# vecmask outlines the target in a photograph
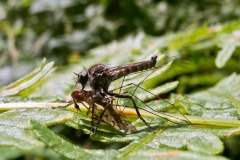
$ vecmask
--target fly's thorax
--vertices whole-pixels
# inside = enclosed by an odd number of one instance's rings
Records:
[[[96,76],[97,74],[101,74],[102,73],[109,68],[105,65],[103,64],[97,64],[95,65],[94,65],[88,69],[88,74],[92,76]]]

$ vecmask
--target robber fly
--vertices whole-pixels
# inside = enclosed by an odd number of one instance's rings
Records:
[[[107,95],[113,95],[108,90],[111,83],[112,82],[116,80],[126,76],[132,73],[150,69],[154,67],[157,61],[157,57],[156,55],[151,57],[151,60],[135,63],[114,67],[107,67],[106,65],[102,64],[98,64],[93,66],[89,68],[87,72],[83,71],[77,74],[75,73],[78,77],[78,79],[76,83],[80,83],[82,85],[82,89],[84,89],[87,83],[89,84],[92,90],[95,94],[95,96],[103,97],[107,98]]]
[[[146,61],[129,64],[121,66],[113,67],[107,67],[106,65],[100,64],[95,65],[89,68],[87,72],[84,71],[77,74],[75,73],[78,77],[78,79],[76,83],[80,83],[82,85],[82,89],[83,91],[87,83],[89,84],[92,90],[93,94],[92,93],[93,99],[105,99],[107,103],[111,103],[111,97],[109,100],[109,96],[113,96],[119,98],[123,98],[130,99],[132,102],[139,118],[148,126],[150,127],[150,126],[142,117],[140,113],[132,96],[125,94],[121,94],[110,92],[108,90],[111,83],[112,82],[116,80],[126,76],[132,73],[150,69],[154,67],[157,61],[157,55],[153,55],[150,60]]]

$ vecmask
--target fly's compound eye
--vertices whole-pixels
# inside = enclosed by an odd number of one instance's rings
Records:
[[[85,71],[83,71],[78,74],[78,75],[82,77],[83,77],[87,76],[87,72]]]

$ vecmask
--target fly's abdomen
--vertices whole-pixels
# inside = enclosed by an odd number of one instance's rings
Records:
[[[122,66],[120,66],[112,68],[108,71],[108,75],[111,77],[111,81],[113,81],[117,79],[121,78],[128,75],[129,74],[150,69],[154,67],[155,67],[155,65],[157,61],[157,57],[156,55],[152,57],[151,56],[151,60],[140,62],[129,64]]]

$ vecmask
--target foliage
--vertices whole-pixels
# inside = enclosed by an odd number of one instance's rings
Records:
[[[127,2],[108,0],[104,0],[97,2],[93,1],[73,0],[66,1],[62,0],[53,0],[49,1],[45,0],[28,0],[10,1],[0,3],[1,20],[0,29],[0,49],[1,57],[0,66],[5,65],[11,61],[15,63],[22,59],[31,60],[40,56],[44,56],[55,59],[57,64],[67,63],[69,55],[78,52],[82,53],[87,51],[97,45],[104,44],[110,42],[114,39],[119,39],[131,33],[136,33],[141,30],[150,35],[158,36],[171,31],[185,30],[187,28],[195,28],[200,25],[221,23],[234,20],[239,16],[239,0],[228,1],[222,0],[215,2],[207,0],[201,1],[190,1],[186,0],[180,1],[135,1]]]
[[[35,150],[46,145],[58,154],[68,158],[78,159],[83,156],[93,159],[106,157],[110,159],[120,158],[124,159],[127,158],[131,159],[137,156],[152,158],[168,157],[191,158],[222,159],[223,157],[214,156],[223,152],[223,143],[219,138],[231,136],[238,133],[240,124],[238,111],[239,106],[240,76],[235,73],[219,82],[215,87],[181,97],[177,96],[171,96],[175,106],[181,107],[187,114],[196,116],[186,116],[188,120],[196,125],[180,125],[177,127],[169,127],[172,125],[168,120],[174,121],[175,118],[169,117],[169,115],[177,117],[177,115],[163,114],[162,118],[149,114],[141,113],[152,126],[161,124],[161,128],[149,134],[149,130],[144,131],[134,134],[126,135],[118,133],[111,128],[102,124],[99,129],[96,135],[92,137],[95,141],[110,142],[126,142],[130,144],[120,150],[97,150],[99,151],[90,150],[86,151],[64,138],[59,136],[55,133],[46,127],[64,123],[69,126],[74,128],[83,130],[88,135],[91,131],[91,119],[87,117],[82,112],[80,114],[58,109],[43,108],[32,97],[38,95],[43,99],[43,97],[52,96],[50,99],[45,99],[47,107],[52,105],[48,102],[58,101],[54,92],[51,92],[51,88],[46,88],[43,86],[50,86],[54,88],[54,84],[58,78],[64,74],[60,72],[52,76],[47,72],[52,73],[54,70],[52,61],[46,65],[44,60],[42,65],[31,73],[14,83],[1,89],[1,93],[2,101],[9,105],[1,108],[3,110],[19,108],[24,96],[28,96],[23,104],[24,109],[18,109],[5,112],[1,114],[0,122],[2,127],[1,132],[2,141],[0,142],[2,146],[18,148],[16,157],[25,153],[25,150]],[[178,83],[171,82],[150,90],[153,94],[165,93],[177,87]],[[155,82],[160,77],[167,73],[166,69],[171,69],[171,62],[159,70],[145,81],[142,86],[150,80]],[[168,104],[161,106],[165,103],[155,103],[149,102],[148,104],[156,110],[171,110],[176,108]],[[143,100],[152,99],[147,92],[139,91],[135,94]],[[146,128],[145,124],[139,120],[134,122],[138,130]],[[145,76],[146,72],[138,77],[135,76],[128,78],[127,83]],[[11,96],[20,96],[19,100]],[[139,107],[144,107],[140,102]],[[131,93],[131,87],[127,89]],[[7,103],[5,102],[19,102],[17,103]],[[201,129],[197,126],[201,124]],[[90,62],[86,60],[87,65]],[[41,90],[37,90],[41,86]],[[220,92],[224,89],[224,93]],[[185,117],[178,116],[183,119]],[[113,56],[112,60],[116,59]],[[35,108],[40,106],[40,109]],[[94,63],[91,56],[92,63]],[[68,87],[72,88],[72,85]]]
[[[42,54],[48,57],[49,53],[56,55],[43,60],[41,64],[29,74],[8,85],[0,87],[0,155],[0,159],[30,158],[53,159],[79,159],[83,158],[94,159],[177,159],[236,159],[239,155],[240,111],[240,85],[239,44],[240,22],[238,14],[238,1],[222,1],[214,2],[205,0],[203,5],[196,1],[192,1],[186,6],[186,1],[176,2],[168,1],[152,2],[148,1],[116,2],[108,0],[97,2],[73,1],[10,1],[0,4],[5,16],[0,28],[4,32],[0,34],[0,39],[9,45],[3,45],[1,53],[3,58],[0,63],[5,64],[8,50],[13,59],[20,52],[19,56],[31,59]],[[131,107],[124,110],[126,117],[136,127],[139,132],[132,134],[124,134],[105,124],[101,123],[95,136],[89,136],[91,129],[91,118],[86,115],[86,109],[81,105],[81,113],[76,113],[72,105],[66,110],[55,107],[65,105],[71,100],[70,94],[75,89],[75,78],[72,72],[78,72],[98,63],[105,63],[115,66],[148,59],[153,55],[158,55],[157,69],[131,75],[125,78],[123,85],[131,83],[142,83],[135,93],[136,86],[127,86],[121,92],[134,93],[137,104],[143,117],[155,130],[149,129],[142,121],[138,119],[131,103],[125,100],[118,100],[123,105]],[[118,88],[121,84],[121,80],[113,83],[111,89]],[[57,64],[63,61],[71,64],[65,67],[61,67]],[[102,46],[93,47],[107,42],[111,42]],[[76,53],[74,52],[85,52],[85,56]],[[117,41],[111,41],[118,38],[123,38]],[[11,15],[19,13],[17,17]],[[54,68],[54,61],[58,66]],[[42,25],[37,22],[41,19]],[[178,32],[167,32],[176,30]]]

